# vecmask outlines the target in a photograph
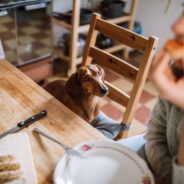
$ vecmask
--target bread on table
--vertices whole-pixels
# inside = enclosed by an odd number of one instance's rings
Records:
[[[9,155],[9,154],[7,155],[0,155],[0,184],[4,184],[8,182],[9,183],[14,184],[14,180],[15,182],[22,177],[21,165],[20,164],[13,155]]]
[[[0,155],[0,163],[5,162],[13,161],[15,158],[13,155],[8,154],[6,155]]]

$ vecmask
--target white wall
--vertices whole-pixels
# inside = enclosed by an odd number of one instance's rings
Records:
[[[171,3],[172,1],[169,11],[165,14],[165,10],[167,6],[167,0],[139,0],[138,8],[137,10],[136,19],[140,21],[142,24],[143,32],[146,36],[153,35],[159,37],[159,47],[162,47],[166,39],[170,37],[173,37],[173,34],[171,28],[172,23],[180,16],[182,11],[182,7],[181,5],[183,2],[183,0],[172,0]]]

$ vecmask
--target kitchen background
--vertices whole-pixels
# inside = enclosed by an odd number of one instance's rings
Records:
[[[51,11],[56,12],[66,12],[71,10],[73,0],[63,1],[65,0],[53,0],[53,9],[51,6],[51,0],[0,0],[0,37],[3,42],[3,46],[5,50],[7,59],[18,67],[20,67],[33,62],[38,61],[44,60],[50,57],[52,53],[52,32],[51,28],[52,26],[50,17],[51,15]],[[180,15],[178,15],[182,10],[182,0],[171,0],[170,6],[166,14],[166,10],[168,5],[169,0],[139,0],[136,16],[136,20],[139,24],[141,31],[140,33],[147,36],[152,35],[159,37],[159,48],[163,45],[165,40],[169,37],[172,37],[171,26],[172,22]],[[94,9],[99,6],[102,0],[81,0],[81,8],[89,8]],[[67,30],[60,27],[54,24],[53,29],[55,38],[54,43],[56,45],[62,37],[64,33],[68,32]],[[129,7],[132,0],[126,0],[125,12]],[[86,38],[81,37],[81,40]],[[16,6],[10,6],[14,4]],[[68,38],[65,38],[67,42]]]
[[[67,64],[58,60],[56,56],[53,56],[53,46],[58,44],[63,48],[63,37],[66,42],[64,46],[65,49],[69,41],[68,35],[69,31],[55,24],[53,26],[51,19],[52,12],[66,12],[71,10],[73,0],[53,0],[53,8],[51,0],[0,0],[0,38],[2,41],[6,58],[12,63],[41,85],[46,78],[50,81],[57,79],[67,79]],[[134,30],[137,32],[147,36],[154,35],[160,39],[158,48],[162,46],[167,38],[172,36],[171,25],[174,20],[179,16],[182,11],[182,6],[183,0],[172,0],[169,8],[166,14],[167,5],[169,0],[139,0],[136,16],[136,22]],[[147,81],[137,109],[131,130],[130,135],[134,135],[142,132],[146,130],[146,124],[150,117],[151,111],[156,101],[157,91],[150,81]],[[117,104],[112,102],[106,98],[102,100],[102,110],[111,117],[117,120],[120,120],[122,115],[122,108]],[[130,80],[120,78],[107,70],[106,73],[106,78],[114,84],[120,84],[123,90],[127,92],[131,91],[132,84]],[[82,8],[90,8],[94,9],[99,6],[102,0],[81,0]],[[126,0],[125,11],[130,8],[131,0]],[[83,35],[78,38],[80,38],[80,44],[85,44]],[[52,66],[52,59],[54,58],[54,63]],[[110,41],[106,39],[107,43],[111,43]],[[56,13],[52,15],[58,16]],[[69,51],[65,50],[66,54]]]
[[[183,9],[182,5],[183,1],[184,0],[139,0],[137,10],[136,16],[136,20],[140,22],[143,30],[143,34],[148,36],[149,35],[154,35],[158,37],[159,39],[159,47],[163,47],[162,46],[167,38],[173,36],[171,29],[171,25],[174,20],[179,16]],[[65,1],[63,0],[54,0],[54,11],[59,11],[64,12],[70,9],[71,7],[72,0]],[[93,7],[94,7],[99,4],[102,0],[83,0],[84,4],[84,6],[88,3]],[[132,0],[125,0],[127,3],[125,9],[129,9],[130,4]],[[170,6],[167,12],[168,1],[169,3],[170,1]]]

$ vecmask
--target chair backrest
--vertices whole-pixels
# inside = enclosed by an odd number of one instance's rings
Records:
[[[139,35],[131,31],[111,23],[102,19],[100,14],[94,13],[90,26],[89,30],[85,49],[82,62],[83,66],[91,63],[93,58],[100,66],[107,68],[106,67],[123,76],[134,80],[133,89],[132,87],[131,95],[125,92],[120,90],[117,86],[113,86],[112,84],[107,81],[106,82],[109,88],[109,93],[108,97],[125,107],[125,111],[121,122],[122,124],[122,132],[120,133],[120,137],[126,137],[138,103],[140,98],[140,96],[144,86],[153,57],[158,40],[156,37],[152,37],[147,38]],[[95,46],[96,42],[97,34],[99,32],[129,47],[140,51],[144,55],[142,55],[139,68],[136,67],[130,64],[126,61],[107,52]]]

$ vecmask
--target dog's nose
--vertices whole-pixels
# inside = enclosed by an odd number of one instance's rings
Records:
[[[108,93],[108,88],[106,86],[102,86],[100,90],[103,95],[104,93],[104,95]]]

